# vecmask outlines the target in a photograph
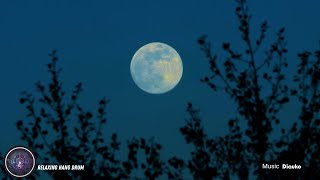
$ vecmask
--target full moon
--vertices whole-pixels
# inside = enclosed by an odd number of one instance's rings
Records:
[[[183,72],[183,66],[182,61],[177,51],[170,46],[166,44],[157,42],[153,42],[145,45],[138,50],[134,55],[131,61],[130,68],[131,74],[134,81],[139,88],[146,92],[153,94],[160,94],[165,93],[173,89],[179,82],[182,76]]]

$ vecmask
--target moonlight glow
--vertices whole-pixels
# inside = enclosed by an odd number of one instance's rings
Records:
[[[159,94],[167,92],[173,89],[179,82],[182,76],[183,71],[183,67],[181,59],[178,53],[171,47],[163,43],[159,43],[150,43],[140,48],[134,55],[131,62],[130,69],[132,77],[137,86],[143,90],[149,93],[155,94]]]

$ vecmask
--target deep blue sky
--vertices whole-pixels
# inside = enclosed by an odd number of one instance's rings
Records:
[[[200,83],[199,79],[208,72],[208,66],[196,42],[197,38],[203,34],[208,34],[215,47],[219,47],[223,41],[229,41],[237,45],[241,45],[234,12],[234,2],[225,0],[181,1],[163,0],[159,1],[139,0],[122,0],[112,1],[98,0],[94,1],[80,0],[75,1],[65,0],[44,1],[40,0],[18,1],[8,1],[0,0],[0,57],[1,61],[0,72],[0,112],[1,116],[0,125],[0,148],[3,153],[16,144],[20,144],[18,133],[14,125],[17,120],[24,118],[25,112],[22,106],[18,104],[19,93],[24,90],[33,91],[33,84],[40,80],[47,81],[47,75],[45,65],[49,60],[47,54],[53,49],[58,49],[61,59],[60,63],[64,69],[63,80],[65,86],[69,91],[77,81],[83,82],[85,91],[81,97],[83,102],[87,108],[94,110],[99,99],[104,96],[112,100],[108,109],[108,125],[105,130],[107,135],[113,132],[119,132],[122,141],[134,136],[154,137],[165,146],[165,151],[170,154],[174,152],[184,154],[184,141],[180,135],[178,128],[182,126],[186,117],[185,109],[187,101],[192,101],[197,107],[201,108],[201,114],[209,134],[218,135],[225,133],[227,120],[235,111],[231,102],[221,94],[213,94],[205,85]],[[296,52],[307,49],[313,49],[317,47],[320,36],[319,12],[320,0],[263,0],[253,1],[250,7],[254,16],[253,22],[258,22],[265,19],[269,21],[271,28],[271,32],[275,32],[279,26],[285,26],[287,30],[289,53],[289,64],[294,65],[297,61]],[[161,95],[153,95],[145,93],[136,86],[132,80],[129,68],[131,59],[136,50],[145,44],[156,41],[164,42],[175,48],[181,56],[184,66],[184,74],[178,86],[169,93]]]

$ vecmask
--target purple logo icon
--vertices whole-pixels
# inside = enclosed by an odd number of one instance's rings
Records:
[[[5,158],[5,166],[7,170],[12,176],[17,177],[24,177],[28,175],[33,171],[35,164],[35,159],[33,153],[28,149],[24,147],[14,147],[16,148],[12,148],[7,154]]]

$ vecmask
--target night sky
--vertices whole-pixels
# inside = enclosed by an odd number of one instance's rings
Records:
[[[34,83],[38,81],[48,82],[48,75],[45,66],[49,61],[48,53],[56,48],[61,59],[60,64],[63,68],[62,80],[66,89],[70,92],[75,84],[80,81],[84,83],[84,91],[81,97],[82,104],[90,110],[95,110],[100,98],[106,97],[112,100],[107,109],[108,115],[108,123],[105,131],[106,137],[114,132],[118,133],[122,142],[132,137],[153,137],[164,146],[165,155],[186,153],[184,140],[178,130],[183,124],[188,115],[185,111],[187,102],[191,101],[197,107],[201,108],[201,112],[207,132],[212,136],[221,135],[227,132],[227,121],[236,111],[231,101],[221,93],[214,93],[198,80],[209,73],[209,66],[200,50],[196,39],[203,34],[207,34],[212,41],[215,49],[221,49],[221,43],[228,40],[236,47],[241,47],[240,37],[237,29],[236,18],[234,12],[235,4],[231,1],[220,0],[192,1],[174,1],[170,0],[152,1],[145,0],[109,1],[101,0],[91,1],[79,0],[75,1],[65,0],[44,1],[40,0],[18,1],[1,1],[0,2],[0,80],[1,84],[0,97],[0,112],[1,116],[0,125],[0,148],[2,153],[7,152],[12,146],[25,145],[19,139],[19,133],[16,129],[15,122],[25,117],[25,110],[18,102],[21,92],[25,90],[34,92]],[[270,26],[269,37],[274,38],[273,33],[282,26],[286,27],[289,53],[288,60],[290,66],[289,73],[294,70],[294,66],[298,61],[296,54],[303,50],[313,50],[319,46],[320,35],[319,12],[320,0],[264,0],[256,1],[252,0],[250,4],[251,11],[254,16],[252,21],[257,27],[262,20],[268,20]],[[175,48],[180,55],[184,66],[184,72],[180,83],[171,91],[165,94],[155,95],[144,92],[135,85],[130,74],[130,61],[135,52],[142,46],[151,42],[163,42]],[[286,112],[294,111],[297,107],[292,102],[287,108]],[[287,114],[281,115],[290,121],[291,115]],[[281,126],[287,126],[286,122]]]

